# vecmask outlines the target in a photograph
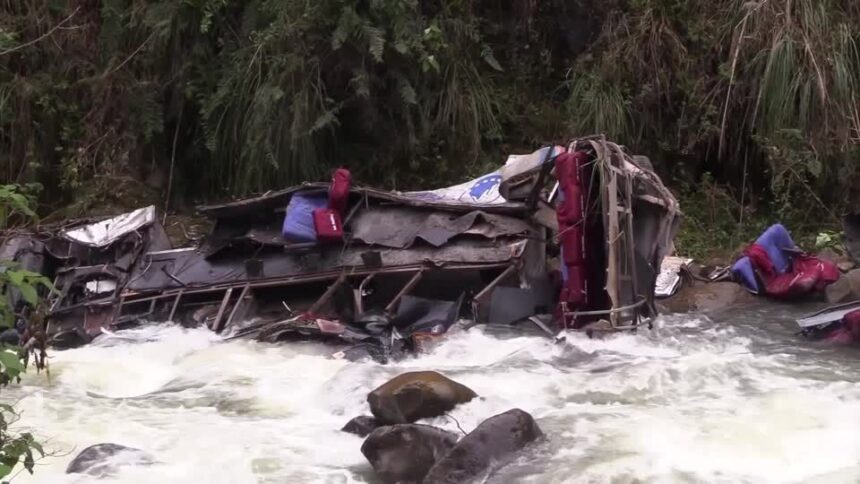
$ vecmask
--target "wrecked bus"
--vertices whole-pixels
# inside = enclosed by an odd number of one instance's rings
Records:
[[[76,222],[6,238],[2,249],[14,259],[39,257],[35,270],[50,277],[59,291],[49,299],[46,334],[56,346],[83,345],[102,332],[148,321],[171,321],[186,325],[203,325],[223,335],[272,342],[295,338],[319,338],[346,344],[346,356],[370,354],[381,361],[398,351],[414,349],[446,332],[457,320],[466,319],[476,324],[535,324],[549,332],[567,329],[596,331],[634,329],[655,317],[654,286],[663,256],[670,253],[681,215],[677,202],[647,161],[599,135],[570,141],[566,146],[548,146],[528,155],[513,155],[496,171],[457,186],[425,191],[397,192],[350,184],[348,173],[339,169],[332,183],[308,183],[242,200],[199,207],[197,212],[213,221],[213,228],[200,245],[171,248],[152,206],[105,220]]]

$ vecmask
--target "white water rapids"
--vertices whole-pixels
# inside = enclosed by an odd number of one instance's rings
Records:
[[[467,432],[487,417],[517,407],[534,414],[548,438],[489,476],[488,482],[578,483],[585,482],[853,482],[860,480],[860,390],[857,359],[851,351],[809,343],[793,335],[791,325],[767,308],[730,317],[670,316],[659,319],[654,330],[595,339],[571,333],[563,344],[554,344],[541,336],[500,334],[481,327],[452,333],[430,354],[388,365],[330,359],[335,348],[314,343],[259,344],[250,342],[223,342],[210,332],[158,325],[123,332],[79,349],[52,352],[50,376],[29,374],[21,386],[2,390],[3,401],[15,400],[23,415],[17,430],[33,430],[54,455],[39,460],[34,477],[21,472],[12,482],[79,483],[95,481],[92,477],[64,474],[65,467],[80,450],[95,443],[112,442],[145,450],[158,461],[151,466],[128,466],[102,483],[328,483],[375,482],[371,468],[360,452],[361,438],[338,431],[351,417],[367,414],[366,393],[391,377],[408,370],[438,370],[475,390],[482,397],[450,412]],[[428,422],[456,431],[456,423],[443,417]]]

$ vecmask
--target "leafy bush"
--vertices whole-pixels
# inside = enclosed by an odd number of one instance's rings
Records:
[[[11,306],[11,293],[18,292],[29,307],[31,330],[24,333],[38,332],[39,319],[37,315],[41,304],[39,293],[40,288],[51,290],[52,286],[49,280],[41,275],[21,269],[19,265],[12,261],[0,261],[0,331],[16,327],[16,308]],[[19,463],[29,472],[33,473],[35,462],[34,454],[43,456],[44,452],[41,446],[30,433],[18,433],[9,427],[17,421],[18,415],[12,406],[0,403],[0,478],[8,476]],[[45,363],[44,342],[39,343],[37,337],[32,337],[32,341],[27,341],[23,348],[0,343],[0,386],[4,387],[10,383],[20,381],[21,374],[27,369],[30,352],[36,355],[35,362],[37,368],[42,369]],[[0,185],[0,228],[4,227],[11,219],[23,223],[36,217],[31,204],[33,194],[18,186]]]

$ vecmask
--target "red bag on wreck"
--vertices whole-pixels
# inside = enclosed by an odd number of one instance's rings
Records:
[[[340,213],[332,209],[325,209],[317,209],[313,211],[313,220],[318,241],[329,241],[331,242],[343,240],[343,230]]]
[[[559,244],[563,253],[562,263],[565,267],[567,277],[562,288],[560,299],[560,303],[567,303],[568,312],[582,308],[586,303],[586,273],[584,251],[584,222],[582,181],[580,175],[580,168],[588,161],[586,153],[580,152],[559,154],[555,161],[556,174],[564,199],[557,205],[557,218],[559,226]],[[566,326],[569,321],[564,321]]]
[[[348,200],[351,183],[351,176],[350,171],[344,168],[339,168],[334,172],[329,191],[329,208],[336,211],[342,217],[346,210],[348,204]]]

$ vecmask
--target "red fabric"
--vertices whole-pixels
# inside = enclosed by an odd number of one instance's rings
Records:
[[[317,235],[317,239],[321,241],[339,241],[343,239],[343,229],[340,214],[332,209],[314,209],[313,214],[314,225]]]
[[[329,208],[337,212],[341,217],[345,213],[348,202],[349,193],[351,182],[351,175],[348,169],[340,168],[334,171],[332,182],[329,191]]]
[[[852,344],[860,341],[860,310],[856,310],[843,316],[842,324],[827,334],[823,340],[833,343],[842,344]]]
[[[744,250],[743,254],[750,258],[750,260],[754,268],[764,277],[772,277],[776,275],[775,270],[769,255],[764,247],[754,243]]]
[[[577,227],[572,229],[568,229],[571,235],[565,234],[561,234],[559,242],[563,249],[563,263],[570,268],[581,266],[584,260],[583,253],[583,243],[582,238],[576,236]]]
[[[826,286],[838,280],[839,274],[838,268],[832,263],[807,255],[799,255],[792,259],[792,270],[784,274],[775,276],[765,280],[765,286],[767,294],[777,297],[786,297],[790,298],[800,296],[811,292],[823,290]]]
[[[846,328],[856,338],[860,339],[860,309],[858,309],[845,315],[843,318],[843,324]]]
[[[804,254],[793,257],[791,270],[783,274],[777,274],[765,249],[757,244],[753,244],[744,251],[744,255],[748,256],[765,285],[765,293],[771,296],[781,298],[795,298],[815,291],[819,291],[839,279],[839,271],[835,264]]]
[[[560,302],[567,303],[568,312],[584,307],[586,303],[586,273],[584,253],[584,217],[582,196],[583,192],[580,174],[580,168],[588,161],[587,154],[580,152],[568,152],[558,156],[555,161],[556,175],[565,200],[557,206],[557,218],[559,225],[559,243],[563,251],[563,258],[562,263],[566,266],[568,277],[562,288],[560,296]]]
[[[841,344],[851,344],[855,342],[855,338],[848,329],[842,326],[839,326],[828,333],[824,336],[823,340],[830,343]]]

